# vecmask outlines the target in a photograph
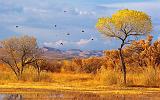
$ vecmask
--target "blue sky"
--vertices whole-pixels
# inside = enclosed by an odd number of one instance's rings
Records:
[[[131,9],[143,11],[150,15],[152,19],[154,27],[153,34],[154,32],[154,39],[158,39],[159,37],[158,31],[160,30],[160,12],[159,14],[160,6],[160,1],[158,0],[102,0],[0,0],[0,39],[2,40],[14,36],[28,35],[36,37],[40,46],[47,46],[62,49],[76,49],[95,50],[114,49],[118,48],[119,44],[118,40],[108,39],[104,38],[96,29],[95,26],[96,22],[99,17],[110,16],[117,10],[124,9],[126,8]],[[53,27],[56,23],[57,27]],[[18,24],[18,28],[14,27]],[[84,33],[80,32],[84,29]],[[65,35],[70,32],[70,35]],[[61,42],[65,45],[60,45]]]

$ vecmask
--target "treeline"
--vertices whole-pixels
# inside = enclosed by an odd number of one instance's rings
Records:
[[[119,54],[119,50],[106,50],[104,51],[104,55],[101,57],[79,58],[74,58],[71,60],[64,60],[58,61],[54,60],[54,61],[49,60],[43,56],[43,50],[37,46],[35,38],[27,36],[23,36],[23,37],[16,38],[12,38],[5,40],[1,42],[2,46],[1,55],[1,63],[6,64],[4,65],[12,71],[13,71],[15,75],[16,75],[18,80],[21,80],[23,73],[28,67],[32,67],[35,68],[38,76],[40,79],[41,72],[46,71],[44,72],[48,72],[55,73],[53,72],[59,73],[63,72],[64,73],[86,73],[95,74],[95,75],[103,68],[104,68],[109,71],[111,71],[117,73],[122,71],[122,68],[120,59]],[[160,41],[158,40],[153,42],[153,36],[149,36],[145,39],[144,39],[137,41],[132,41],[132,43],[124,48],[122,52],[123,52],[124,59],[126,64],[128,74],[129,73],[140,73],[145,70],[149,68],[153,68],[155,72],[159,70],[160,64]]]
[[[153,36],[149,36],[145,39],[144,39],[137,41],[133,41],[130,45],[125,47],[123,50],[123,55],[125,59],[126,65],[128,69],[133,69],[130,71],[139,71],[138,69],[142,70],[148,67],[151,67],[155,69],[159,68],[160,64],[160,41],[158,40],[153,42]],[[104,56],[102,57],[92,57],[85,59],[80,59],[76,58],[70,61],[64,61],[64,65],[63,66],[66,71],[84,72],[87,73],[96,73],[97,70],[101,68],[101,66],[105,66],[106,69],[121,71],[121,65],[119,55],[119,51],[117,50],[105,50],[104,52]]]

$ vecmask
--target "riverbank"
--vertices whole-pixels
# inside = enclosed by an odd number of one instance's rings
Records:
[[[53,83],[39,83],[35,82],[37,83],[9,83],[2,85],[0,85],[0,93],[48,93],[56,91],[77,92],[89,93],[104,94],[143,94],[156,93],[160,93],[160,88],[150,87],[126,87],[110,86],[101,86],[103,85],[95,86],[77,86],[61,84]]]

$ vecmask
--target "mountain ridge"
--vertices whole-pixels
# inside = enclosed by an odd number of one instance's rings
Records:
[[[44,56],[49,59],[71,59],[76,57],[77,58],[88,58],[93,56],[97,56],[98,57],[103,56],[103,50],[85,50],[75,49],[61,50],[56,48],[48,47],[44,47],[42,48],[44,51]]]

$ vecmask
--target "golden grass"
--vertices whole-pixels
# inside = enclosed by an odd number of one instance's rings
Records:
[[[132,85],[145,86],[160,86],[160,80],[159,82],[160,78],[160,76],[159,78],[160,73],[158,69],[157,72],[151,67],[149,67],[147,68],[143,71],[140,73],[128,73],[127,75],[127,79],[128,85]]]
[[[22,81],[16,82],[4,82],[4,84],[1,84],[0,87],[1,88],[0,91],[2,93],[11,93],[9,92],[18,93],[34,93],[43,92],[38,90],[47,90],[44,92],[54,91],[52,90],[61,91],[69,91],[82,92],[86,92],[102,94],[142,94],[147,93],[150,91],[155,92],[160,91],[160,88],[151,88],[133,87],[120,87],[115,85],[109,86],[102,84],[97,81],[93,79],[95,77],[93,75],[87,74],[78,74],[60,73],[54,73],[53,75],[52,73],[53,82],[26,82]],[[27,89],[31,89],[33,92],[27,91],[25,90]],[[37,89],[37,91],[33,91],[35,89]],[[10,89],[12,90],[7,90]]]
[[[8,71],[0,71],[0,92],[7,93],[13,92],[22,93],[24,92],[29,93],[33,93],[25,90],[31,89],[32,90],[36,89],[38,90],[33,92],[43,92],[39,90],[53,91],[51,90],[66,91],[72,91],[85,92],[89,92],[101,94],[142,94],[150,92],[160,92],[160,88],[149,88],[144,86],[149,86],[156,85],[154,84],[147,85],[149,84],[147,82],[151,80],[154,76],[153,72],[149,69],[141,73],[127,73],[127,82],[128,86],[133,86],[131,87],[124,87],[120,85],[119,85],[121,81],[121,74],[117,73],[118,72],[110,71],[105,69],[101,69],[97,75],[91,74],[81,74],[75,73],[77,74],[71,73],[58,73],[42,72],[41,75],[41,79],[38,83],[37,79],[37,75],[35,70],[33,69],[26,69],[24,73],[23,78],[21,81],[17,81],[16,78],[12,72]],[[152,83],[158,81],[153,79]],[[141,87],[132,87],[134,86],[143,86]],[[156,77],[157,77],[159,72],[157,72]]]
[[[121,80],[121,76],[120,78],[118,74],[121,74],[119,73],[118,73],[112,70],[107,70],[103,65],[101,68],[97,73],[95,80],[99,80],[99,82],[101,82],[103,84],[107,85],[111,85],[118,84],[118,81]]]
[[[160,88],[150,88],[134,87],[124,87],[108,86],[101,86],[103,85],[95,86],[90,86],[90,87],[88,86],[86,87],[82,85],[78,85],[72,86],[65,84],[49,83],[22,83],[18,82],[20,83],[9,83],[5,85],[0,85],[0,92],[3,93],[40,93],[47,92],[45,93],[56,90],[57,91],[64,91],[85,92],[90,93],[107,94],[146,94],[150,92],[160,92]],[[29,92],[28,90],[29,88]]]

